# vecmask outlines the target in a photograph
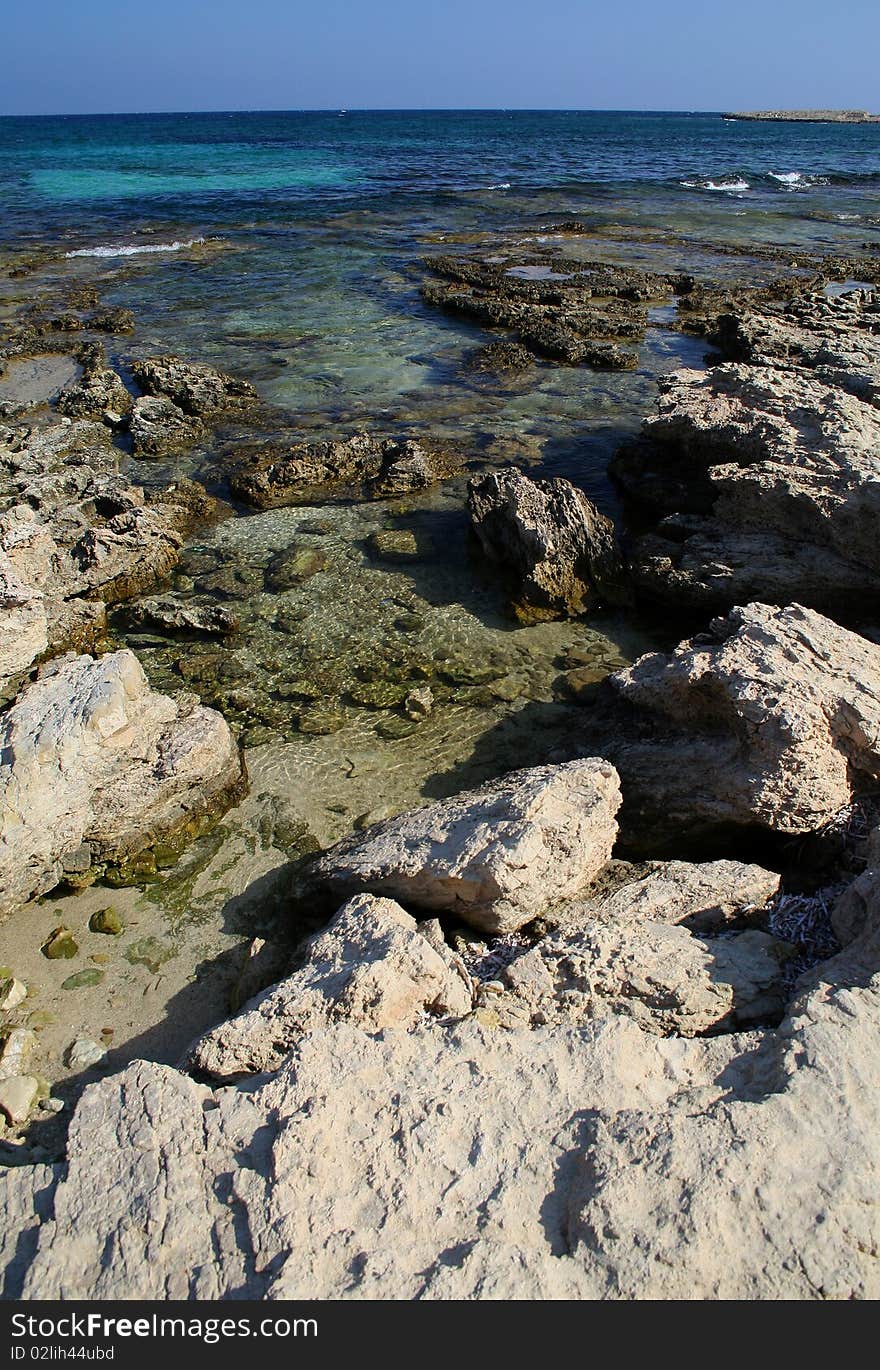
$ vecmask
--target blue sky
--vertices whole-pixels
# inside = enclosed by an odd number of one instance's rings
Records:
[[[601,0],[443,0],[432,6],[409,0],[156,0],[136,5],[119,0],[13,0],[4,13],[0,114],[233,109],[467,107],[705,109],[768,107],[880,107],[880,2],[873,0],[726,0]]]

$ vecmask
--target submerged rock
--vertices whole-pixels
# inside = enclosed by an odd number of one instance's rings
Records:
[[[459,1017],[470,1012],[472,1004],[471,982],[460,961],[447,948],[440,952],[423,937],[415,920],[393,901],[364,894],[348,900],[322,932],[306,944],[303,968],[259,996],[238,1016],[200,1039],[188,1053],[189,1067],[221,1079],[275,1069],[304,1033],[345,1020],[367,1032],[414,1027],[424,1012]]]
[[[185,832],[207,814],[221,813],[243,788],[243,769],[236,745],[223,718],[186,695],[173,699],[152,691],[136,658],[126,650],[95,660],[89,657],[68,658],[44,670],[0,719],[0,781],[6,798],[0,837],[0,912],[8,912],[29,899],[53,888],[63,876],[65,857],[88,844],[92,869],[99,873],[105,863],[118,864],[162,840]]]
[[[388,498],[426,488],[451,473],[458,464],[450,455],[431,451],[411,439],[378,438],[362,432],[347,440],[303,443],[286,448],[259,449],[246,459],[237,455],[229,480],[231,493],[254,507],[264,509],[310,501],[322,487],[357,487],[370,498]]]
[[[516,929],[534,918],[554,901],[575,896],[608,861],[617,832],[615,815],[621,801],[617,774],[610,764],[596,757],[563,764],[516,771],[479,789],[425,806],[343,840],[319,857],[310,870],[315,882],[337,896],[366,891],[398,899],[417,908],[445,911],[474,926],[494,933]]]
[[[582,492],[561,477],[534,482],[512,467],[470,481],[467,500],[473,527],[487,556],[501,565],[514,583],[516,616],[525,621],[577,615],[601,602],[624,603],[628,597],[624,568],[611,521],[603,516]]]

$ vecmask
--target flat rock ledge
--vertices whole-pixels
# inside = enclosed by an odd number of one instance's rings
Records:
[[[110,865],[117,866],[153,845],[195,832],[202,821],[224,811],[245,786],[238,747],[222,715],[200,705],[194,695],[172,698],[152,691],[135,656],[125,649],[96,659],[86,656],[60,659],[43,670],[0,718],[0,788],[4,797],[0,844],[0,913],[8,913],[32,898],[53,889],[68,873],[81,884]]]
[[[879,1295],[880,1092],[875,1072],[880,1019],[880,870],[860,877],[858,935],[842,952],[810,973],[780,1027],[705,1037],[660,1036],[634,1012],[572,1022],[565,1010],[544,1026],[499,1028],[482,1008],[453,1024],[428,1016],[407,1030],[377,1026],[370,989],[381,967],[369,959],[354,982],[341,944],[356,904],[336,921],[339,985],[361,1022],[328,1019],[320,966],[307,962],[298,986],[313,1012],[275,1073],[220,1087],[201,1084],[170,1067],[140,1062],[86,1089],[72,1119],[65,1164],[8,1169],[3,1175],[7,1296],[29,1299],[311,1298],[876,1299]],[[396,913],[373,905],[373,929],[400,972],[406,1023],[443,962],[431,963],[410,939],[422,936]],[[553,942],[541,962],[550,986],[544,1006],[590,991]],[[645,925],[649,941],[660,929],[692,938],[682,927]],[[680,986],[683,1005],[710,977]],[[665,962],[658,942],[653,968]],[[577,945],[596,947],[592,933]]]
[[[399,900],[418,909],[449,913],[489,933],[515,930],[537,916],[551,902],[575,896],[608,861],[618,831],[615,816],[622,798],[615,768],[601,758],[591,758],[517,771],[478,789],[408,812],[343,840],[316,860],[309,875],[316,885],[333,896],[342,897],[365,891]]]
[[[486,555],[503,569],[512,583],[514,613],[523,622],[578,615],[602,603],[626,603],[630,595],[613,525],[580,490],[563,478],[532,481],[512,466],[469,481],[468,505],[472,526]]]

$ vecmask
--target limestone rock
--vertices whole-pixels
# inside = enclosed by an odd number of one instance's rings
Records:
[[[314,878],[334,894],[344,896],[363,890],[397,899],[420,908],[446,911],[485,931],[512,931],[537,916],[548,904],[577,894],[609,859],[617,831],[615,815],[620,803],[619,781],[614,768],[600,758],[586,759],[514,772],[479,789],[414,810],[343,840],[318,858],[311,870]]]
[[[137,659],[126,650],[94,660],[90,656],[65,659],[44,670],[0,719],[0,786],[6,799],[0,837],[0,911],[5,912],[58,884],[66,857],[88,842],[93,864],[119,862],[166,837],[186,830],[200,814],[220,812],[244,783],[237,747],[222,716],[183,695],[175,699],[151,691]]]
[[[555,933],[514,961],[500,976],[511,994],[493,997],[493,1006],[502,1021],[522,1022],[519,1011],[525,1009],[529,1024],[581,1023],[594,1018],[623,1014],[632,1017],[645,1031],[668,1035],[692,1036],[780,1019],[786,996],[782,967],[791,954],[791,947],[757,929],[706,942],[681,927],[646,920],[626,923],[593,921],[571,932]]]
[[[681,644],[671,655],[651,654],[610,678],[612,686],[627,702],[658,720],[658,736],[611,752],[625,779],[627,802],[642,807],[670,829],[706,824],[758,825],[780,832],[813,832],[880,777],[880,647],[797,603],[781,609],[752,603],[712,623],[711,632]]]
[[[604,601],[619,602],[627,600],[623,568],[611,521],[602,515],[581,491],[562,478],[534,482],[512,467],[470,480],[468,502],[473,527],[487,556],[499,563],[511,577],[518,615],[527,620],[580,614]]]
[[[234,633],[238,627],[234,612],[222,605],[180,600],[165,595],[140,600],[129,606],[126,612],[128,619],[134,624],[168,633],[201,636],[225,636]]]
[[[702,863],[674,861],[655,863],[643,878],[623,885],[592,908],[595,917],[619,923],[636,920],[644,920],[683,925],[696,933],[709,933],[721,931],[730,924],[754,917],[779,889],[780,875],[759,866],[730,860]]]
[[[451,456],[431,451],[412,439],[379,438],[365,432],[347,439],[296,444],[287,448],[277,447],[257,450],[246,458],[237,456],[229,481],[231,492],[255,508],[263,509],[309,501],[324,486],[358,487],[370,498],[390,498],[426,488],[450,473],[458,464]]]
[[[67,387],[58,398],[57,407],[62,414],[75,418],[101,418],[107,411],[120,415],[124,414],[132,407],[132,397],[117,373],[109,367],[101,366],[87,371],[81,380]]]
[[[205,364],[187,362],[170,354],[132,362],[131,370],[136,382],[146,394],[168,397],[184,413],[193,416],[211,418],[223,412],[248,408],[257,401],[256,392],[248,382],[228,375]]]
[[[199,418],[187,413],[171,400],[161,395],[140,396],[134,403],[129,423],[134,453],[139,456],[155,456],[185,450],[203,439],[207,430]]]
[[[0,1081],[0,1111],[12,1125],[24,1123],[31,1113],[39,1095],[39,1082],[35,1077],[27,1075],[8,1076]]]
[[[459,1017],[471,1011],[472,998],[469,979],[452,953],[440,954],[419,931],[416,921],[393,901],[366,894],[349,899],[322,932],[307,944],[302,968],[252,1001],[240,1015],[210,1032],[193,1046],[188,1056],[190,1067],[220,1079],[275,1069],[304,1033],[344,1019],[368,1032],[412,1027],[426,1011]]]

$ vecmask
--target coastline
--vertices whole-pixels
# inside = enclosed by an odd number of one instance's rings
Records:
[[[41,310],[6,316],[6,361],[61,358],[40,375],[50,407],[5,395],[2,612],[15,630],[2,722],[25,707],[24,737],[51,688],[73,647],[83,682],[101,661],[126,683],[113,770],[89,793],[65,797],[82,829],[51,850],[15,848],[14,870],[44,862],[43,883],[14,898],[7,922],[31,947],[5,978],[9,1063],[35,1061],[6,1079],[33,1079],[34,1141],[14,1122],[7,1131],[10,1236],[33,1235],[34,1257],[10,1262],[10,1289],[32,1297],[221,1297],[243,1281],[255,1297],[351,1296],[351,1254],[365,1251],[354,1297],[382,1274],[384,1297],[536,1296],[815,1297],[816,1279],[785,1263],[808,1243],[821,1197],[807,1188],[768,1240],[737,1179],[736,1147],[767,1186],[805,1158],[838,1176],[821,1278],[836,1296],[874,1297],[876,1282],[846,1208],[870,1165],[876,1096],[863,1043],[875,1039],[875,995],[863,982],[876,963],[875,684],[876,417],[880,377],[876,251],[811,254],[768,245],[762,285],[688,272],[689,239],[674,243],[681,268],[644,269],[652,239],[633,228],[610,253],[583,224],[548,220],[530,242],[495,229],[477,243],[430,245],[406,287],[469,339],[464,396],[481,406],[566,367],[594,383],[636,369],[659,333],[691,349],[685,371],[660,376],[659,414],[615,448],[616,529],[573,482],[502,447],[474,458],[419,427],[377,421],[364,440],[321,419],[297,431],[249,381],[194,358],[156,354],[93,287],[44,262],[28,277],[50,287]],[[162,1100],[150,1141],[167,1180],[190,1187],[199,1218],[182,1224],[177,1268],[134,1255],[109,1276],[98,1274],[98,1251],[137,1206],[163,1222],[126,1145],[113,1149],[120,1189],[111,1203],[96,1191],[89,1158],[145,1122],[138,1098]],[[235,1254],[199,1284],[207,1242],[222,1247],[226,1220],[209,1194],[219,1173],[236,1175],[263,1272],[245,1275]],[[294,1182],[252,1192],[230,1139],[272,1131],[271,1117],[317,1107],[315,1132],[275,1131],[267,1144]],[[425,1129],[440,1078],[454,1119],[401,1169],[385,1145],[387,1083],[405,1080],[405,1126]],[[602,1222],[630,1233],[650,1190],[661,1216],[639,1237],[660,1249],[665,1218],[673,1220],[675,1258],[667,1274],[637,1270],[631,1248],[596,1242]],[[466,1198],[432,1231],[411,1235],[414,1214],[444,1208],[431,1175],[491,1130],[495,1154],[460,1177]],[[565,1257],[538,1237],[543,1168],[571,1149],[599,1178],[589,1193],[575,1181],[553,1199]],[[85,1040],[109,1055],[75,1058],[70,1089],[51,1094],[39,1052],[66,1053],[71,1026],[50,1020],[74,994]],[[85,1258],[62,1221],[38,1231],[27,1205],[37,1185],[53,1194],[56,1214],[88,1204],[96,1236]],[[127,750],[163,755],[171,805],[126,769],[135,822],[123,831],[118,800]],[[336,1169],[338,1249],[315,1246],[308,1226],[329,1192],[305,1160],[317,1147]],[[675,1215],[685,1200],[705,1215],[707,1232],[733,1221],[749,1238],[726,1268]],[[120,969],[120,1010],[136,988],[147,1002],[101,1038],[96,1014]],[[101,692],[93,715],[55,725],[91,758],[105,708]],[[515,1081],[537,1060],[561,1083],[553,1100],[538,1085],[525,1113]],[[207,1107],[221,1110],[212,1141],[193,1140],[193,1166],[179,1148]],[[200,815],[183,787],[217,774],[217,806]],[[804,424],[822,435],[820,475],[803,480]],[[454,1082],[465,1060],[493,1090],[491,1108]],[[773,1091],[752,1098],[753,1061],[782,1061]],[[601,1120],[590,1143],[566,1130],[572,1110],[591,1107]],[[617,1121],[634,1113],[649,1140],[644,1180],[631,1167],[638,1132]],[[493,856],[478,878],[448,826]],[[374,795],[377,753],[389,757],[393,801]],[[65,1144],[56,1105],[86,1088]],[[339,636],[307,625],[328,599],[337,607]],[[828,1106],[852,1116],[846,1137],[823,1138]],[[458,605],[462,574],[444,563],[452,546],[476,589]],[[121,940],[91,924],[112,905],[124,928]],[[463,1240],[470,1255],[452,1271],[436,1253]],[[76,942],[75,954],[44,955],[61,928]],[[521,1244],[505,1234],[505,1213],[525,1212]],[[361,1189],[373,1192],[380,1221],[357,1216]],[[488,1228],[467,1218],[497,1188]],[[151,694],[131,676],[130,651],[148,667]],[[815,1042],[832,1104],[807,1063]],[[102,783],[115,798],[110,820],[97,810]],[[275,789],[284,766],[300,794]],[[529,1157],[507,1170],[528,1131]],[[833,1072],[843,1059],[865,1088]],[[235,765],[243,744],[251,792]]]

